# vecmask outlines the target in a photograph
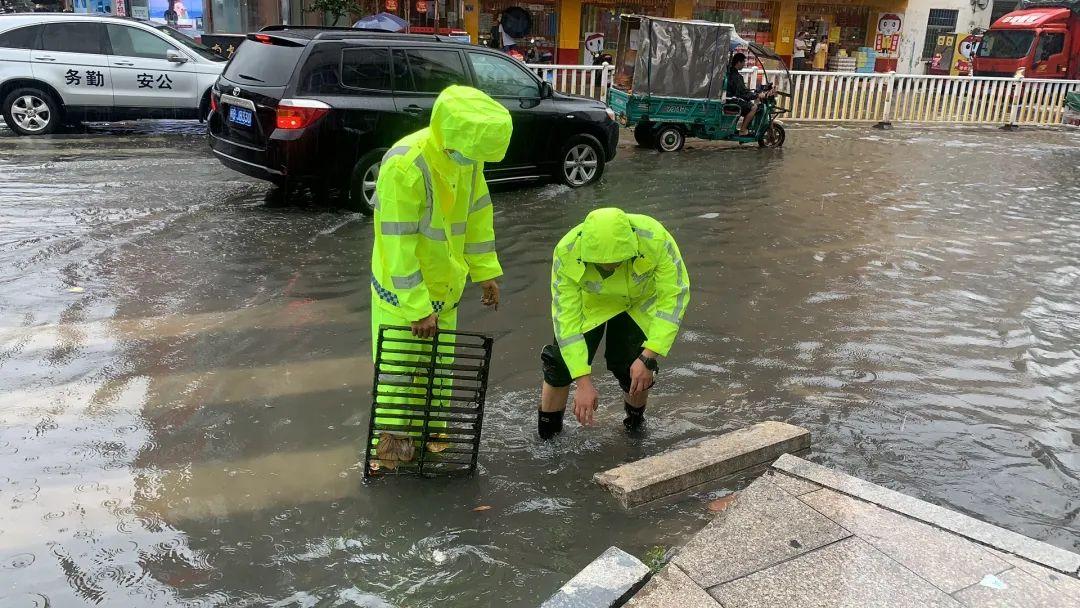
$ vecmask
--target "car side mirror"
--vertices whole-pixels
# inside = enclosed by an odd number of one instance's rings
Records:
[[[550,82],[545,80],[541,84],[540,91],[540,95],[541,99],[545,99],[553,97],[554,93],[553,87]]]
[[[166,59],[171,62],[182,64],[188,62],[189,58],[177,50],[173,49],[168,49],[166,52]]]

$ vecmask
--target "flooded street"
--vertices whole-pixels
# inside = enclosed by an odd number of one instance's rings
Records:
[[[231,173],[212,158],[199,125],[140,123],[45,139],[0,134],[0,606],[535,606],[612,543],[640,557],[656,545],[679,545],[707,522],[706,495],[629,514],[590,479],[598,470],[713,434],[772,418],[804,426],[813,432],[812,460],[1076,552],[1080,544],[1080,131],[941,130],[793,127],[782,151],[695,145],[672,155],[623,146],[599,187],[573,191],[553,184],[497,192],[495,223],[504,276],[500,311],[482,310],[477,289],[467,291],[459,327],[496,335],[479,473],[466,480],[384,479],[365,484],[358,463],[370,406],[369,265],[373,227],[361,216],[272,202],[265,185]],[[627,438],[617,383],[605,375],[597,426],[585,430],[570,418],[560,439],[547,445],[536,438],[540,346],[551,339],[548,280],[553,245],[588,209],[614,205],[658,218],[677,238],[692,278],[693,298],[678,343],[662,367],[644,440]]]

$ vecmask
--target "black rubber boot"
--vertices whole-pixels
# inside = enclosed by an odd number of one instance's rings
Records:
[[[562,430],[565,410],[554,412],[544,412],[538,410],[538,433],[541,439],[547,440],[552,438]]]
[[[645,420],[644,415],[646,406],[642,406],[637,408],[628,403],[624,403],[624,408],[627,415],[624,421],[625,428],[630,432],[635,432],[640,430],[644,425]]]

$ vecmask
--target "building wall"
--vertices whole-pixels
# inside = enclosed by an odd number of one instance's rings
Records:
[[[789,59],[792,53],[799,5],[816,4],[867,6],[870,10],[866,45],[872,45],[876,32],[875,27],[879,12],[892,12],[904,14],[904,22],[897,71],[903,73],[925,73],[925,66],[921,56],[926,34],[930,9],[958,9],[956,32],[967,32],[976,27],[987,28],[990,24],[990,2],[984,10],[971,5],[971,0],[780,0],[772,34],[776,51]],[[584,0],[557,0],[556,7],[558,19],[556,59],[558,63],[577,64],[580,59],[581,25],[581,8]],[[478,37],[479,0],[465,0],[465,27],[475,43]],[[675,18],[692,18],[696,0],[674,0],[674,13]]]
[[[971,0],[909,0],[904,15],[905,19],[901,41],[901,51],[897,69],[898,73],[907,73],[922,74],[926,72],[925,63],[922,59],[922,52],[926,37],[927,23],[931,9],[953,9],[958,11],[955,32],[968,33],[974,28],[988,28],[990,24],[990,4],[984,9],[979,9],[971,4]]]

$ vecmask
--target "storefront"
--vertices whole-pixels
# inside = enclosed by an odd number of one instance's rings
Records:
[[[620,17],[625,14],[644,14],[663,17],[672,17],[674,4],[673,0],[591,0],[581,3],[580,37],[578,62],[586,64],[592,63],[594,55],[605,53],[613,55],[617,47]]]
[[[384,11],[396,14],[406,20],[410,26],[410,31],[415,31],[419,33],[448,33],[453,29],[460,29],[462,25],[461,20],[461,4],[459,0],[394,0],[394,4],[398,7],[397,11],[386,9]],[[408,10],[407,15],[402,9]]]
[[[876,23],[883,13],[903,14],[908,0],[774,0],[752,1],[726,0],[544,0],[527,4],[508,0],[464,0],[464,26],[474,40],[485,43],[495,15],[511,6],[521,6],[533,16],[533,31],[538,43],[546,48],[556,46],[556,62],[562,64],[591,64],[594,53],[611,52],[617,47],[619,15],[632,13],[688,19],[693,18],[723,23],[732,23],[743,38],[773,49],[789,61],[798,31],[809,31],[814,38],[828,40],[831,53],[848,55],[861,52],[860,48],[873,45],[877,33]]]
[[[282,23],[282,0],[205,0],[209,5],[209,16],[207,20],[206,29],[207,33],[226,33],[239,34],[256,31],[268,25]],[[151,0],[151,16],[154,16],[154,3],[160,0]]]
[[[828,40],[832,53],[841,48],[847,52],[855,51],[869,43],[868,33],[870,28],[871,7],[846,4],[798,4],[796,32],[807,32],[814,41],[823,39]]]
[[[478,18],[478,36],[473,39],[478,39],[481,45],[489,45],[491,30],[497,16],[510,7],[519,7],[528,12],[531,18],[532,28],[527,39],[519,41],[521,52],[525,52],[530,44],[534,45],[538,52],[554,54],[557,26],[556,0],[544,0],[525,3],[520,3],[513,0],[482,0],[479,5],[480,11]],[[466,4],[466,17],[470,6]]]
[[[772,47],[774,43],[774,32],[779,14],[779,2],[743,2],[727,0],[699,0],[694,6],[693,18],[720,23],[729,23],[734,25],[737,33],[744,39],[766,46]]]
[[[71,8],[74,13],[85,14],[102,13],[113,14],[113,0],[72,0]]]

